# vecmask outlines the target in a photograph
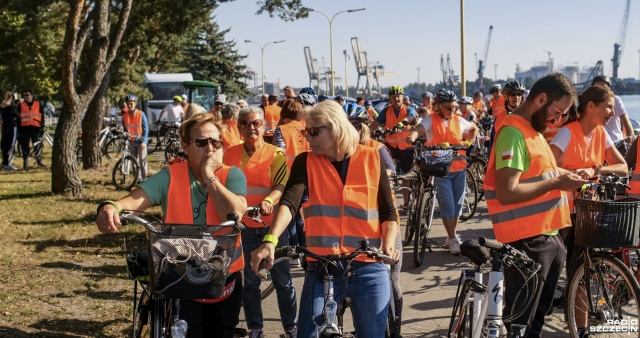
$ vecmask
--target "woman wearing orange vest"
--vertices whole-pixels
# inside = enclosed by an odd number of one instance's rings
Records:
[[[419,135],[424,134],[427,140],[426,145],[439,145],[446,142],[450,144],[462,144],[466,141],[475,141],[478,131],[477,126],[458,115],[455,116],[457,96],[449,90],[440,90],[437,95],[438,99],[439,113],[431,114],[423,119],[415,131],[411,133],[409,139],[412,143]],[[459,156],[455,156],[448,177],[436,177],[434,183],[438,192],[436,196],[442,219],[448,235],[445,245],[449,247],[450,254],[460,254],[461,238],[456,232],[459,217],[461,213],[462,205],[466,183],[466,158]],[[460,151],[461,156],[465,153]]]
[[[484,183],[485,196],[496,239],[526,252],[529,257],[541,265],[544,281],[532,295],[531,305],[512,323],[527,325],[527,337],[540,337],[546,312],[551,308],[555,287],[563,269],[566,253],[564,244],[558,235],[558,230],[570,226],[568,201],[565,191],[575,189],[588,182],[577,175],[557,166],[553,153],[540,133],[546,130],[548,124],[558,121],[563,113],[567,111],[577,96],[571,81],[563,74],[553,73],[542,78],[534,84],[526,101],[505,118],[503,125],[497,133],[494,149],[490,156]],[[505,313],[510,313],[512,308],[522,308],[523,297],[518,297],[518,304],[514,304],[517,294],[526,282],[515,268],[505,268],[504,273],[505,297]]]
[[[222,138],[223,142],[223,151],[232,146],[243,143],[238,127],[238,114],[240,110],[240,107],[234,104],[225,104],[223,107],[221,112],[223,128]]]
[[[137,99],[137,95],[129,94],[126,99],[126,110],[123,109],[122,115],[124,127],[124,131],[129,133],[129,140],[128,147],[131,155],[135,157],[140,166],[140,177],[138,177],[138,182],[142,182],[146,179],[148,166],[146,159],[147,155],[148,133],[148,126],[146,114],[140,110],[136,109]]]
[[[359,139],[356,131],[349,123],[342,107],[334,101],[323,101],[308,112],[306,134],[312,152],[300,154],[294,161],[289,179],[269,233],[262,246],[252,253],[251,265],[256,274],[261,260],[267,260],[267,268],[272,267],[275,244],[270,242],[282,233],[300,207],[305,190],[309,193],[309,200],[305,205],[305,221],[308,249],[322,255],[353,252],[359,245],[359,240],[368,240],[371,246],[380,247],[387,254],[397,259],[400,253],[395,249],[397,229],[397,217],[386,172],[378,153],[375,149],[357,144]],[[350,297],[355,329],[362,337],[384,337],[390,293],[390,288],[387,267],[369,258],[360,256],[348,266],[338,263],[333,272],[335,286],[334,291],[338,303],[346,296]],[[315,330],[314,322],[322,322],[323,286],[318,280],[321,266],[312,260],[308,266],[301,296],[298,326],[298,337],[311,338]]]
[[[250,337],[262,337],[263,319],[260,286],[261,282],[260,277],[252,272],[250,266],[250,253],[258,247],[267,233],[272,222],[274,207],[279,201],[288,178],[288,171],[283,150],[270,144],[264,143],[265,124],[263,112],[260,108],[251,106],[240,110],[238,119],[239,131],[246,142],[228,148],[224,154],[223,163],[230,166],[235,166],[242,169],[247,179],[247,205],[252,206],[260,206],[262,218],[266,225],[246,218],[244,222],[247,227],[242,233],[243,247],[245,258],[243,299],[243,306],[248,328],[251,330]],[[297,324],[296,315],[297,306],[295,290],[291,276],[289,264],[277,264],[271,271],[271,275],[276,291],[282,324],[286,334],[294,337]],[[282,245],[289,245],[289,232],[284,232],[277,240]]]
[[[30,143],[35,143],[42,132],[42,128],[44,127],[44,105],[41,105],[39,101],[35,99],[33,92],[30,90],[25,90],[23,93],[23,101],[18,104],[17,108],[20,119],[18,123],[18,139],[23,157],[23,169],[29,169],[29,153]],[[36,163],[38,166],[45,167],[42,161],[41,154],[40,157],[36,158]]]
[[[114,233],[120,225],[119,210],[136,210],[143,211],[154,205],[161,205],[166,223],[197,224],[220,224],[231,212],[241,217],[246,210],[246,180],[242,171],[235,167],[223,166],[222,159],[221,125],[214,122],[214,116],[210,114],[197,114],[182,124],[180,131],[182,147],[190,160],[168,166],[149,178],[127,196],[117,201],[106,201],[100,204],[96,221],[99,230],[104,233]],[[181,318],[186,320],[189,326],[189,337],[216,337],[225,338],[233,336],[234,330],[239,321],[239,310],[241,305],[242,285],[241,272],[244,266],[240,236],[239,235],[226,283],[224,295],[219,298],[211,299],[181,300]]]

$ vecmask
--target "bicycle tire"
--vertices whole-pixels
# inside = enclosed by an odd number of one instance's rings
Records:
[[[150,337],[150,333],[151,329],[149,324],[150,324],[152,317],[151,318],[152,313],[151,308],[153,301],[148,293],[143,289],[140,295],[140,298],[137,303],[134,307],[133,312],[133,337],[136,338]]]
[[[462,213],[459,219],[466,221],[470,219],[474,216],[477,206],[479,196],[475,179],[470,169],[466,167],[465,172],[465,196],[463,200]]]
[[[428,239],[430,231],[430,214],[432,211],[433,197],[429,191],[422,193],[420,199],[416,222],[416,231],[414,243],[413,261],[415,266],[418,267],[423,263],[426,250],[428,246]]]
[[[161,298],[157,298],[154,302],[154,310],[152,314],[153,319],[151,325],[150,324],[151,329],[150,333],[152,338],[163,338],[170,337],[172,320],[173,305],[172,300]]]
[[[171,142],[166,146],[165,151],[165,160],[168,161],[172,158],[176,158],[179,157],[180,148],[180,144],[177,142]]]
[[[136,160],[133,156],[128,156],[118,160],[115,165],[112,172],[112,182],[117,190],[130,190],[137,182],[139,175],[139,166]],[[128,170],[123,170],[122,168],[123,164],[128,165]]]
[[[117,158],[119,154],[121,154],[125,145],[125,141],[121,138],[115,137],[108,141],[103,151],[104,156],[105,156],[109,159],[113,159]]]
[[[270,277],[270,273],[267,272],[267,278],[263,279],[261,279],[261,287],[260,285],[261,293],[261,299],[263,300],[267,298],[270,294],[272,294],[275,289],[275,287]],[[288,262],[284,261],[283,264]]]
[[[468,301],[468,295],[471,289],[471,280],[466,280],[464,274],[460,278],[465,281],[458,285],[458,287],[456,296],[450,319],[449,328],[447,336],[449,338],[455,337],[457,338],[464,337],[466,332],[468,332],[468,337],[472,337],[473,323],[472,324],[473,316],[473,302]],[[470,312],[472,316],[468,316]]]
[[[405,233],[403,241],[403,245],[406,246],[410,244],[413,237],[415,233],[416,227],[415,223],[416,217],[416,203],[416,185],[417,181],[412,180],[411,186],[411,190],[409,196],[409,201],[407,204],[407,216],[405,222]]]
[[[581,259],[569,280],[567,295],[567,303],[565,309],[569,331],[572,337],[578,337],[583,326],[587,328],[601,325],[608,326],[606,319],[636,321],[640,320],[640,287],[634,277],[626,266],[620,260],[609,254],[595,253],[590,255],[592,264],[588,284],[592,294],[592,300],[587,299],[586,290],[579,294],[579,288],[584,285],[584,259]],[[594,309],[594,313],[588,313],[588,321],[586,325],[577,322],[576,317],[581,311],[575,309],[578,304],[589,308],[590,301],[592,303],[590,308]],[[617,333],[622,336],[627,336],[629,332]],[[590,337],[598,332],[589,332]],[[616,333],[606,332],[613,337]],[[601,273],[605,271],[606,277]]]
[[[471,160],[468,165],[467,168],[471,171],[476,182],[478,194],[478,200],[481,200],[484,196],[484,191],[483,184],[485,177],[487,164],[487,160],[480,157],[478,157]]]

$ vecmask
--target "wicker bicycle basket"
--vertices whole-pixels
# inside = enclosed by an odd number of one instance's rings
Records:
[[[428,176],[445,177],[449,174],[450,169],[453,159],[454,151],[450,150],[435,150],[431,151],[423,151],[418,159],[418,164],[422,175]]]
[[[639,218],[640,200],[632,198],[627,198],[623,199],[610,201],[598,201],[583,199],[578,199],[574,200],[576,213],[576,234],[575,239],[576,243],[589,247],[596,248],[631,247],[638,245],[639,240]]]
[[[234,226],[202,226],[171,224],[164,224],[155,232],[149,231],[149,250],[151,277],[150,282],[151,290],[154,294],[173,299],[191,299],[214,298],[221,297],[230,265],[233,259],[239,232]]]

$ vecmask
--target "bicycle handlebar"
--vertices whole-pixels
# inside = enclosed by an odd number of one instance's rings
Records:
[[[622,186],[626,189],[630,191],[631,187],[625,183],[621,181],[621,179],[617,174],[610,173],[603,176],[601,175],[597,175],[592,178],[596,182],[584,184],[582,187],[576,189],[576,191],[580,193],[592,189],[602,186],[609,186],[613,187],[618,186]]]
[[[361,254],[365,254],[369,257],[379,259],[386,264],[393,265],[397,263],[398,261],[389,256],[382,253],[377,249],[369,247],[365,244],[351,253],[323,255],[319,255],[302,246],[286,246],[276,249],[274,255],[276,259],[285,258],[295,259],[300,258],[302,254],[321,261],[330,262],[349,260],[354,258]]]
[[[150,231],[155,232],[159,232],[158,226],[165,223],[150,214],[145,214],[150,218],[154,219],[151,221],[139,216],[133,214],[134,210],[124,210],[120,217],[123,226],[128,224],[132,222],[135,222],[140,224]],[[238,218],[237,215],[232,213],[227,215],[227,220],[214,226],[235,226],[238,230],[242,231],[245,227],[243,223],[238,222]]]
[[[478,241],[480,245],[485,247],[505,257],[505,258],[509,257],[520,263],[524,264],[528,268],[539,269],[539,264],[528,257],[526,253],[523,251],[516,249],[509,245],[505,244],[493,239],[489,239],[484,237],[480,237]]]

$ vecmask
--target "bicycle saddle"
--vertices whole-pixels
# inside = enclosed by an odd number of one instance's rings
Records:
[[[460,245],[461,255],[462,255],[468,258],[476,265],[481,265],[487,262],[490,258],[490,254],[488,249],[484,247],[479,244],[478,240],[474,239],[470,239],[465,241]]]

